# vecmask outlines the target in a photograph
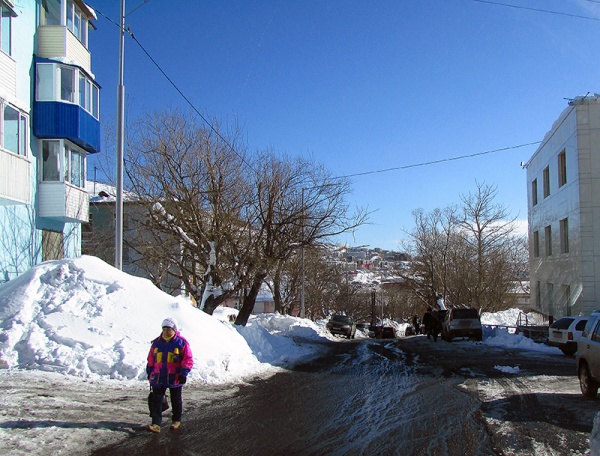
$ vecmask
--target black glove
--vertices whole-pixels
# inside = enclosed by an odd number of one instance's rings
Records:
[[[179,383],[182,385],[186,383],[187,379],[187,377],[182,375],[179,375]]]

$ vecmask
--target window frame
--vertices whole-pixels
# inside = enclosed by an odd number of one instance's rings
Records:
[[[533,232],[533,254],[534,258],[538,258],[540,256],[539,231],[538,232],[537,230]]]
[[[89,22],[86,16],[78,5],[72,0],[67,0],[66,5],[66,11],[65,24],[68,30],[87,48],[88,46],[88,32]]]
[[[39,164],[41,168],[39,173],[41,182],[60,182],[68,184],[78,188],[85,189],[86,181],[86,159],[87,155],[86,151],[67,140],[63,139],[42,139],[41,142],[42,159]],[[57,171],[53,169],[47,169],[45,164],[47,161],[45,157],[46,145],[51,143],[58,144],[58,148],[53,154],[58,157],[58,175],[54,174]],[[48,174],[52,172],[52,177]]]
[[[76,104],[97,120],[99,120],[100,108],[99,86],[83,71],[79,67],[55,62],[36,62],[36,80],[35,101],[52,101],[64,103]],[[71,78],[63,78],[63,72],[65,73],[69,71],[73,72]],[[62,83],[68,79],[71,79],[71,89]],[[68,97],[64,96],[69,89],[71,90]]]
[[[28,142],[29,144],[29,116],[13,105],[4,101],[0,101],[0,146],[2,150],[7,152],[27,158],[29,157]],[[17,135],[16,142],[16,150],[9,149],[7,146],[6,135],[8,129],[6,123],[6,110],[7,108],[11,109],[17,113],[16,126],[16,131]]]
[[[14,13],[10,8],[0,1],[0,16],[1,14],[0,23],[0,50],[6,54],[12,57],[13,31],[13,27],[12,20]],[[6,26],[8,26],[8,32],[6,32]],[[8,43],[4,42],[7,37]]]
[[[559,223],[560,245],[560,253],[564,254],[569,253],[569,235],[568,230],[569,232],[568,216],[567,218],[561,219]]]
[[[543,171],[543,194],[544,198],[546,198],[550,196],[550,168],[548,165]]]
[[[567,172],[566,153],[566,149],[562,149],[564,150],[560,153],[559,153],[557,158],[558,164],[558,186],[559,188],[563,186],[567,183]]]
[[[536,177],[531,183],[532,201],[532,206],[534,206],[538,204],[538,182]]]
[[[547,225],[544,230],[545,238],[545,252],[546,256],[552,256],[552,230],[551,225]]]

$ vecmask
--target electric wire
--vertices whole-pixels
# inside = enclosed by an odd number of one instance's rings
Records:
[[[447,158],[418,163],[396,167],[382,169],[362,172],[348,175],[335,177],[335,179],[349,178],[354,177],[388,172],[401,170],[442,163],[445,162],[455,161],[480,156],[506,151],[528,146],[540,144],[541,140],[533,142],[486,151]]]
[[[165,78],[180,95],[191,108],[219,139],[246,165],[255,172],[257,171],[233,146],[212,124],[195,106],[191,101],[166,73],[159,64],[150,54],[135,36],[128,26],[123,32],[127,32],[133,40],[147,56]],[[114,21],[110,19],[104,14],[97,10],[94,10],[97,12],[119,28],[122,27]]]
[[[528,7],[520,5],[516,5],[488,0],[472,0],[472,1],[480,3],[490,4],[500,6],[532,11],[569,17],[596,21],[600,21],[600,18],[569,13],[566,13],[538,8]],[[596,1],[598,2],[593,3],[600,3],[600,1]]]
[[[486,155],[519,148],[539,144],[542,142],[540,141],[528,143],[481,152],[436,160],[395,167],[367,171],[340,176],[331,177],[333,179],[342,179],[396,171],[454,161]],[[209,120],[205,118],[183,92],[167,74],[158,63],[142,45],[128,27],[126,31],[161,73],[186,102],[220,139],[247,165],[254,170],[254,169],[235,149],[214,127]],[[118,24],[100,11],[94,10],[115,25],[120,28],[120,24]],[[495,4],[503,6],[512,6],[485,0],[473,0],[478,2]]]

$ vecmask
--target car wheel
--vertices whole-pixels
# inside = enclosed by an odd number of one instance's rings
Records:
[[[582,392],[585,397],[596,398],[599,385],[596,381],[592,379],[587,365],[585,362],[580,365],[578,373],[580,388]]]
[[[571,357],[572,356],[576,353],[576,350],[569,348],[560,348],[564,355]]]

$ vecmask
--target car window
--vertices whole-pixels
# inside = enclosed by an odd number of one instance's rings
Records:
[[[476,309],[454,309],[452,318],[455,319],[470,319],[477,318],[479,317],[478,313]]]
[[[352,319],[348,316],[339,315],[335,315],[332,317],[332,321],[343,323],[351,323],[352,321]]]
[[[597,325],[594,330],[594,332],[592,336],[592,340],[598,342],[600,342],[599,325]]]
[[[574,320],[574,318],[566,317],[560,319],[553,323],[550,327],[554,329],[567,329]]]
[[[580,331],[581,331],[585,328],[587,321],[587,319],[582,319],[576,323],[575,330]]]
[[[591,316],[588,320],[583,331],[582,336],[584,337],[588,337],[593,329],[594,325],[597,320],[598,316]]]

